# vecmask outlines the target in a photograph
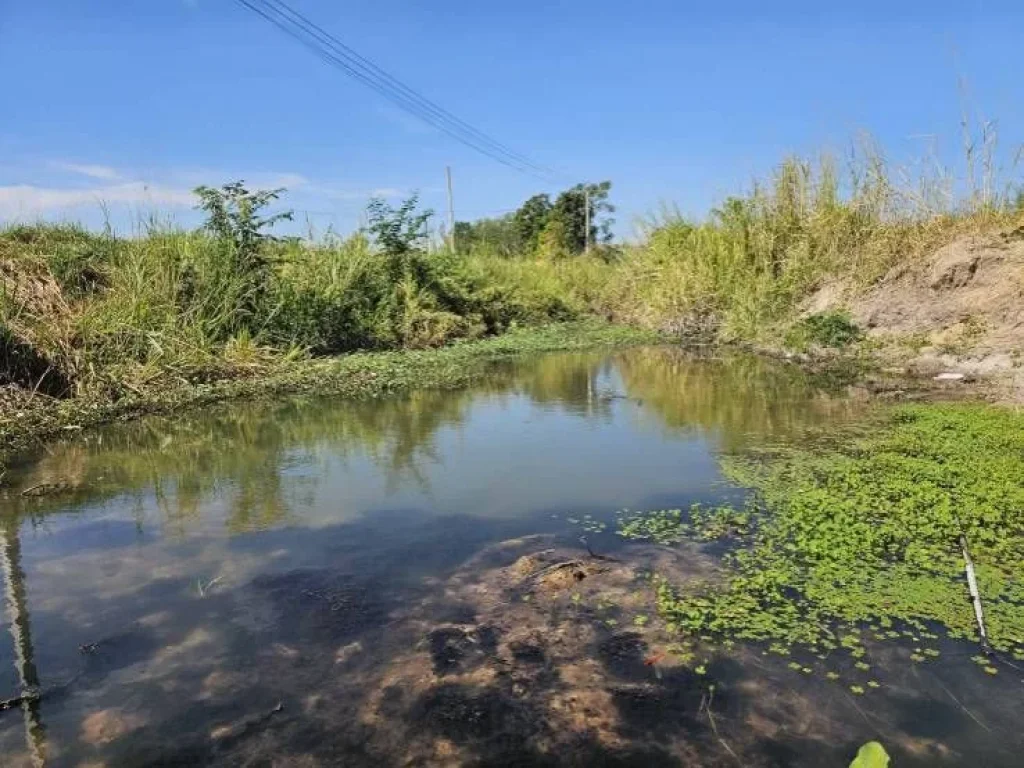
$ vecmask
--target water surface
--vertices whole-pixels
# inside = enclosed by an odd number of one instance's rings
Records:
[[[645,663],[663,640],[643,576],[654,569],[681,578],[712,578],[718,567],[714,548],[625,545],[602,526],[621,508],[652,509],[742,498],[719,472],[721,455],[793,440],[863,415],[865,404],[845,392],[820,387],[795,368],[749,357],[707,358],[659,347],[607,353],[557,354],[501,366],[472,390],[450,392],[423,391],[365,403],[315,398],[224,406],[72,436],[12,468],[1,507],[8,632],[0,640],[0,700],[37,688],[41,697],[0,713],[0,755],[4,766],[349,765],[844,765],[863,740],[882,739],[901,765],[1019,765],[1020,681],[980,679],[967,657],[973,649],[949,644],[942,665],[909,666],[901,649],[893,649],[883,689],[857,701],[839,686],[806,678],[749,647],[720,653],[706,676]],[[619,560],[575,585],[539,587],[525,568],[584,553],[583,532],[590,547]],[[48,484],[62,491],[25,499],[20,491]]]

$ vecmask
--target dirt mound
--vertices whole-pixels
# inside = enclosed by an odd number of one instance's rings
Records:
[[[998,375],[1014,383],[1018,394],[1024,393],[1024,249],[1024,228],[1008,232],[960,237],[921,260],[898,267],[866,292],[832,284],[824,285],[808,304],[808,312],[844,308],[885,350],[883,355],[919,374],[935,374],[941,371],[956,371],[979,376]]]

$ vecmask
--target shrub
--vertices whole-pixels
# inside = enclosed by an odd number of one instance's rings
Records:
[[[863,331],[844,312],[824,312],[810,315],[799,320],[790,329],[785,338],[786,345],[793,348],[804,349],[810,346],[816,346],[830,348],[844,348],[863,338]]]

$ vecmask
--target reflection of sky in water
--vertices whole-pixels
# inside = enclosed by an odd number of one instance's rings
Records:
[[[489,544],[534,533],[556,533],[572,544],[580,531],[566,524],[565,512],[607,516],[617,509],[689,504],[728,495],[717,466],[717,452],[793,438],[803,429],[851,417],[859,408],[821,393],[797,371],[750,359],[694,361],[675,350],[638,350],[612,354],[555,355],[511,366],[467,392],[418,393],[372,402],[309,400],[270,404],[243,404],[116,427],[63,443],[10,474],[14,490],[45,482],[68,482],[73,495],[28,502],[13,493],[0,503],[10,541],[16,534],[27,597],[7,611],[31,616],[31,649],[44,689],[62,681],[74,682],[41,702],[52,764],[71,765],[90,758],[128,760],[123,750],[143,737],[117,735],[135,721],[87,720],[92,714],[131,709],[148,722],[161,723],[152,736],[157,742],[210,728],[206,718],[226,719],[282,680],[261,667],[268,649],[315,642],[280,623],[277,580],[308,572],[315,583],[295,594],[334,594],[335,578],[364,584],[366,593],[410,601]],[[20,713],[7,712],[0,721],[0,750],[29,765]],[[20,685],[14,661],[17,630],[0,638],[0,699],[15,695]],[[264,687],[247,694],[242,684],[221,702],[207,693],[213,669]],[[593,534],[597,547],[614,546],[609,534]],[[93,656],[78,648],[103,640]]]

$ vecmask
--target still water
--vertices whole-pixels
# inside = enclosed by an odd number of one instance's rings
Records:
[[[861,742],[881,739],[900,765],[1022,765],[1019,680],[979,680],[967,648],[944,648],[944,664],[915,667],[894,649],[882,690],[857,700],[840,686],[810,679],[748,648],[721,651],[704,677],[649,663],[663,641],[643,573],[669,573],[674,579],[713,578],[719,567],[716,548],[623,544],[612,532],[616,510],[681,507],[743,496],[720,475],[722,455],[783,443],[861,416],[868,406],[848,392],[824,388],[793,368],[750,357],[698,358],[670,348],[550,355],[498,367],[474,389],[452,392],[422,391],[367,403],[315,398],[224,406],[69,437],[10,470],[1,503],[6,629],[0,637],[0,700],[38,692],[0,712],[0,763],[4,766],[319,765],[846,765]],[[561,559],[586,555],[585,545],[616,558],[577,584],[541,586],[529,574]],[[20,492],[40,486],[57,491],[34,498]]]

